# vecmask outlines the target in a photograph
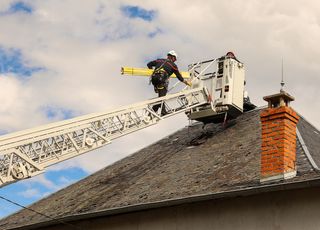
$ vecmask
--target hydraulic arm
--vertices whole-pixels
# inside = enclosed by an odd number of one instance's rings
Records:
[[[163,97],[150,100],[104,113],[96,113],[27,130],[5,135],[0,137],[0,187],[16,181],[34,176],[44,171],[49,166],[103,146],[109,144],[112,140],[133,132],[158,123],[162,119],[177,114],[208,103],[208,93],[205,88],[199,87]],[[151,109],[156,103],[166,107],[169,114],[162,116]]]

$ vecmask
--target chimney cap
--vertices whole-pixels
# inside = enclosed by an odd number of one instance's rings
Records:
[[[283,90],[281,90],[280,93],[268,96],[263,97],[264,100],[268,102],[270,108],[271,107],[288,106],[290,102],[295,100],[295,98],[288,93]]]

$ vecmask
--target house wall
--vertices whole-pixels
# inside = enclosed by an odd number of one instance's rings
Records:
[[[84,229],[104,230],[102,229],[115,230],[190,230],[218,229],[220,230],[239,229],[249,230],[253,229],[266,230],[274,229],[278,230],[285,229],[295,230],[308,229],[308,230],[319,229],[320,225],[320,219],[319,215],[320,211],[320,188],[310,188],[297,190],[274,192],[251,196],[223,199],[199,202],[195,203],[156,209],[112,216],[75,222],[72,224],[79,225]],[[48,230],[58,230],[70,229],[70,226],[65,226],[57,226],[42,228]]]

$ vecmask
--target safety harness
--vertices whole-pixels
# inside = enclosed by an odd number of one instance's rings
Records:
[[[156,68],[153,72],[151,76],[150,81],[153,85],[155,88],[159,89],[163,89],[165,86],[166,82],[168,78],[168,74],[163,67],[167,62],[168,61],[164,61],[160,67]]]

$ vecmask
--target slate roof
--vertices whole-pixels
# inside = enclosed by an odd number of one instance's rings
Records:
[[[41,200],[29,207],[57,219],[75,215],[101,212],[106,210],[115,209],[142,204],[206,195],[251,188],[257,188],[267,185],[260,183],[260,155],[261,137],[260,108],[245,113],[224,127],[220,124],[209,124],[204,127],[201,123],[183,129],[113,164],[84,179]],[[269,185],[285,183],[297,183],[308,180],[320,180],[320,174],[310,162],[310,155],[315,163],[320,165],[320,132],[302,117],[298,124],[298,129],[304,141],[297,140],[297,176],[290,180],[274,182],[269,182]],[[47,218],[27,210],[23,210],[0,221],[0,229],[7,229],[48,221]],[[309,158],[305,151],[309,152]]]

